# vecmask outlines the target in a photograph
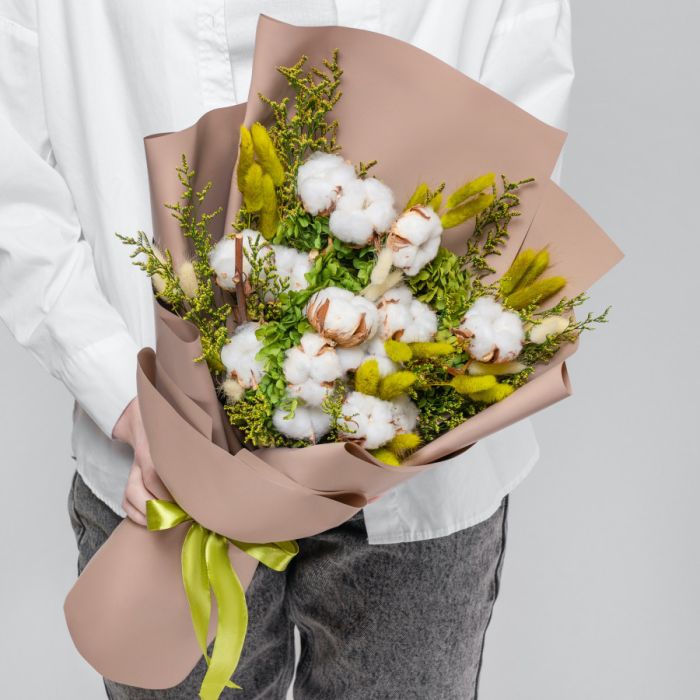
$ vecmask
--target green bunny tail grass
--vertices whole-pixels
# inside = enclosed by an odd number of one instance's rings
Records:
[[[513,291],[525,288],[535,282],[549,266],[549,253],[547,249],[541,249],[536,255]]]
[[[474,400],[490,404],[500,401],[510,395],[515,391],[515,387],[509,384],[496,384],[496,385],[482,391],[470,393],[469,397]]]
[[[388,444],[388,448],[395,454],[404,459],[409,454],[416,450],[421,445],[421,439],[419,435],[414,433],[403,433],[395,436]]]
[[[471,395],[472,393],[487,390],[495,386],[498,383],[494,375],[480,375],[476,376],[466,375],[456,375],[450,380],[450,384],[458,393],[466,395]]]
[[[376,359],[372,358],[363,362],[357,370],[355,376],[355,390],[367,395],[375,396],[377,395],[380,379],[380,375],[378,363]]]
[[[273,180],[269,173],[264,173],[262,180],[262,205],[259,223],[260,232],[266,240],[270,240],[275,236],[279,222],[278,211],[278,203]]]
[[[566,284],[566,278],[559,276],[538,280],[526,287],[519,289],[506,297],[504,301],[510,307],[515,310],[520,310],[534,303],[541,303],[561,290]]]
[[[447,201],[447,205],[448,209],[452,209],[474,195],[479,193],[488,188],[492,187],[495,182],[495,173],[487,173],[467,183],[456,190],[450,195]]]
[[[494,202],[494,194],[481,194],[470,199],[453,209],[448,210],[441,218],[443,228],[447,229],[455,227],[474,217],[487,208]]]
[[[441,205],[442,199],[442,191],[438,191],[432,198],[428,203],[428,206],[433,209],[437,213],[439,210]]]
[[[388,375],[379,381],[378,394],[379,398],[386,401],[396,398],[406,393],[411,386],[417,381],[417,374],[407,371],[399,371]]]
[[[385,341],[384,346],[387,356],[394,362],[401,364],[403,364],[409,361],[413,358],[413,352],[410,345],[401,341],[390,339]]]
[[[240,135],[239,158],[237,169],[237,180],[239,191],[244,192],[245,177],[254,161],[254,148],[251,133],[244,125],[240,126]]]
[[[391,466],[400,466],[400,460],[396,454],[389,449],[385,448],[378,448],[380,449],[371,450],[370,453],[374,457],[379,461]]]
[[[512,293],[516,288],[529,267],[538,253],[533,249],[525,249],[518,254],[509,268],[500,281],[500,293],[506,296]]]
[[[454,353],[457,349],[456,347],[447,342],[415,342],[410,344],[410,348],[414,357],[419,358],[432,358],[446,356]]]
[[[409,199],[404,209],[405,212],[414,206],[423,205],[429,192],[429,188],[427,183],[424,182],[419,184]]]
[[[242,192],[246,209],[251,212],[259,212],[263,205],[262,184],[263,172],[261,166],[254,162],[248,169],[244,178]]]
[[[285,171],[280,161],[267,129],[257,121],[251,128],[251,134],[255,153],[264,171],[270,175],[275,186],[280,186],[284,183]]]

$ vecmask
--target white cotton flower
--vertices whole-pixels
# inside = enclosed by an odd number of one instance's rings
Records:
[[[307,317],[312,326],[324,337],[342,347],[350,347],[360,344],[375,334],[377,327],[377,310],[374,304],[362,296],[356,295],[349,291],[338,287],[328,287],[317,292],[311,299],[307,307]]]
[[[470,339],[468,350],[469,354],[477,361],[499,363],[511,362],[517,358],[522,348],[525,336],[522,322],[518,314],[507,310],[493,298],[485,295],[478,298],[470,308],[459,328],[462,335]]]
[[[393,252],[393,262],[394,266],[401,269],[409,276],[414,276],[429,262],[434,259],[440,246],[441,236],[443,229],[440,218],[431,207],[415,206],[401,214],[392,227],[386,244]]]
[[[308,288],[308,281],[305,276],[311,270],[312,264],[308,254],[289,247],[278,245],[272,245],[271,247],[274,252],[275,258],[275,265],[280,278],[285,279],[289,281],[289,289],[293,291],[298,291]]]
[[[297,192],[306,211],[313,215],[330,212],[335,203],[339,194],[347,184],[357,180],[354,166],[338,155],[321,152],[315,152],[298,168],[297,179]]]
[[[381,338],[399,340],[406,342],[428,342],[432,340],[437,332],[437,315],[428,305],[414,298],[407,286],[402,285],[393,288],[384,293],[376,304],[379,314],[379,328],[378,333]]]
[[[374,359],[377,361],[381,378],[399,370],[399,366],[388,358],[384,345],[384,340],[376,335],[370,340],[355,347],[347,348],[336,347],[336,353],[340,361],[341,365],[345,371],[356,371],[365,360]]]
[[[399,370],[399,366],[390,359],[387,355],[383,339],[377,334],[372,340],[365,344],[366,350],[366,355],[365,359],[375,359],[378,365],[380,376],[384,377]]]
[[[365,192],[364,212],[372,223],[376,233],[383,233],[389,229],[395,220],[397,215],[395,207],[395,201],[393,192],[386,184],[374,177],[367,177],[363,181]]]
[[[367,343],[363,343],[359,345],[351,347],[337,347],[336,352],[342,368],[345,372],[357,370],[368,356]]]
[[[243,388],[251,388],[257,386],[264,373],[264,364],[255,358],[262,347],[262,343],[256,338],[256,332],[260,325],[254,321],[238,326],[230,337],[229,342],[221,349],[221,359],[227,371],[229,378],[236,379]]]
[[[288,393],[292,396],[303,400],[310,405],[319,406],[332,389],[334,381],[345,374],[335,350],[324,338],[317,334],[309,332],[302,336],[300,345],[288,350],[283,365],[283,372],[288,384]]]
[[[390,227],[396,216],[393,193],[386,185],[375,178],[357,179],[346,185],[337,200],[335,208],[329,219],[329,227],[334,236],[352,245],[362,246],[368,244],[374,233],[382,233]]]
[[[216,275],[216,283],[224,289],[234,290],[236,285],[236,238],[231,236],[225,236],[215,245],[209,255],[209,262]],[[251,229],[245,229],[239,233],[243,239],[243,248],[242,263],[244,277],[251,273],[251,265],[248,258],[251,254],[251,242],[264,243],[262,235],[258,232]],[[266,244],[261,250],[259,255],[271,249]]]
[[[409,433],[415,432],[419,413],[418,407],[405,395],[392,400],[393,420],[398,434]]]
[[[375,178],[357,179],[346,184],[336,202],[335,208],[329,219],[329,227],[334,236],[351,245],[364,246],[370,241],[374,233],[381,233],[389,229],[396,216],[393,193],[389,187]]]
[[[339,430],[339,436],[343,439],[357,443],[368,449],[376,449],[390,441],[396,434],[396,427],[394,423],[394,409],[392,403],[354,391],[348,394],[342,406],[342,426],[346,430]]]
[[[330,417],[319,408],[311,406],[297,406],[292,417],[289,416],[289,411],[279,408],[274,411],[272,418],[273,426],[282,434],[295,440],[308,440],[315,442],[326,434],[330,428]]]

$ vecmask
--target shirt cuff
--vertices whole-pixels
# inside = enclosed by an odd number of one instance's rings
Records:
[[[136,380],[137,355],[140,348],[129,334],[124,331],[91,344],[76,354],[66,358],[62,368],[59,372],[59,378],[64,382],[80,405],[104,433],[110,438],[115,424],[131,400],[137,395]]]

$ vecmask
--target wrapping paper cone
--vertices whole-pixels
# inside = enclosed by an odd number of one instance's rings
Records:
[[[229,226],[240,203],[234,172],[240,123],[269,122],[270,112],[257,98],[258,90],[277,101],[287,94],[287,85],[275,68],[294,64],[303,53],[315,64],[339,47],[343,69],[343,97],[332,115],[341,121],[338,136],[344,155],[354,161],[379,159],[376,174],[391,186],[400,201],[409,197],[419,179],[436,183],[446,179],[448,190],[487,170],[507,174],[511,180],[534,176],[538,183],[522,189],[522,216],[512,222],[508,247],[494,264],[503,273],[522,246],[549,246],[555,271],[570,279],[564,293],[569,297],[589,287],[623,256],[614,244],[569,197],[548,180],[565,136],[437,59],[403,42],[374,33],[341,27],[294,27],[261,16],[258,28],[249,104],[214,110],[184,131],[150,137],[145,140],[156,240],[180,262],[188,253],[187,243],[163,203],[176,201],[181,193],[174,171],[184,152],[197,174],[197,189],[210,180],[215,183],[207,200],[209,211],[224,205],[227,215],[218,218],[212,232],[218,239]],[[567,345],[522,388],[416,452],[405,466],[394,467],[378,462],[365,450],[348,442],[295,449],[244,450],[227,421],[206,366],[193,361],[201,352],[197,330],[156,303],[157,350],[145,349],[139,354],[138,393],[154,464],[173,499],[200,525],[227,537],[246,542],[270,542],[310,536],[343,523],[372,499],[457,451],[570,395],[571,389],[564,361],[578,345]],[[92,559],[67,597],[64,611],[76,646],[91,665],[111,680],[147,688],[169,688],[184,679],[200,657],[180,576],[180,552],[185,526],[154,534],[125,520]],[[230,557],[244,586],[250,581],[257,562],[231,546]],[[466,225],[448,231],[446,245],[461,253],[470,228]]]

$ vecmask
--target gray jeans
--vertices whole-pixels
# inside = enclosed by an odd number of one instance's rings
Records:
[[[243,691],[225,690],[221,698],[284,700],[295,671],[294,626],[298,627],[302,646],[294,683],[294,700],[470,700],[476,697],[485,634],[499,587],[506,535],[507,496],[493,517],[469,529],[437,539],[387,545],[368,545],[362,511],[339,527],[299,541],[300,552],[284,575],[259,566],[247,594],[250,616],[248,633],[242,657],[234,678]],[[121,519],[91,492],[77,473],[69,495],[69,510],[79,549],[78,570],[83,568]],[[195,700],[205,669],[203,658],[184,682],[174,688],[160,691],[138,689],[106,681],[107,696],[113,700]]]

